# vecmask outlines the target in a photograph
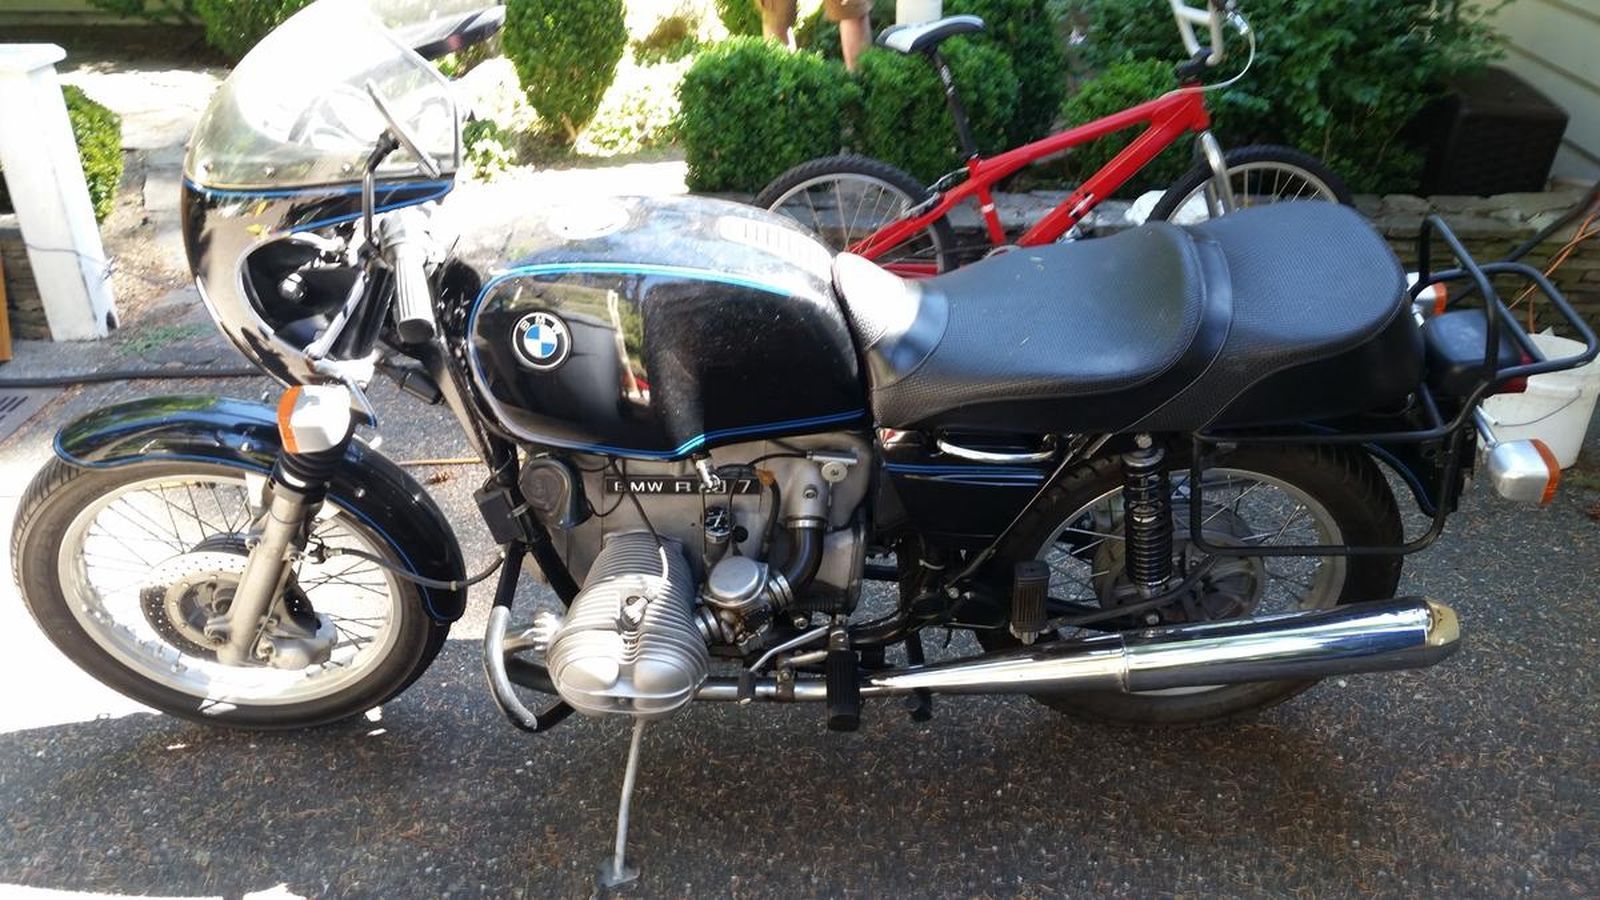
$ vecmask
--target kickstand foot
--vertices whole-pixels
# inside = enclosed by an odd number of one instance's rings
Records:
[[[640,873],[638,867],[628,865],[626,859],[626,842],[632,796],[639,766],[641,746],[645,720],[637,717],[634,723],[619,805],[614,853],[603,862],[597,876],[597,883],[601,889],[611,889],[636,880]]]

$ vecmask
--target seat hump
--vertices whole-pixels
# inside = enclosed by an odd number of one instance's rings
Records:
[[[925,23],[892,26],[880,33],[877,43],[881,46],[906,54],[925,52],[936,48],[941,41],[957,35],[982,32],[985,28],[984,20],[974,15],[956,15]]]

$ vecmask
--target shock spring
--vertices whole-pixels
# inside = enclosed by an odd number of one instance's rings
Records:
[[[1141,434],[1139,448],[1123,456],[1123,493],[1126,572],[1130,581],[1145,593],[1158,592],[1166,586],[1172,574],[1173,532],[1170,482],[1164,461],[1165,451]]]

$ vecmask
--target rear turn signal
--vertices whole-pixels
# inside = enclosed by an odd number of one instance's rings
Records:
[[[1561,468],[1553,452],[1540,439],[1498,442],[1486,454],[1485,471],[1490,482],[1498,494],[1510,501],[1548,505],[1555,497],[1561,480]]]

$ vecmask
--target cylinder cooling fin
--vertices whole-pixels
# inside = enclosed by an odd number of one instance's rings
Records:
[[[694,617],[695,584],[681,544],[644,531],[610,534],[597,556],[585,582],[547,648],[547,666],[558,693],[576,710],[587,715],[622,714],[646,717],[665,715],[690,702],[708,674],[709,652]]]

